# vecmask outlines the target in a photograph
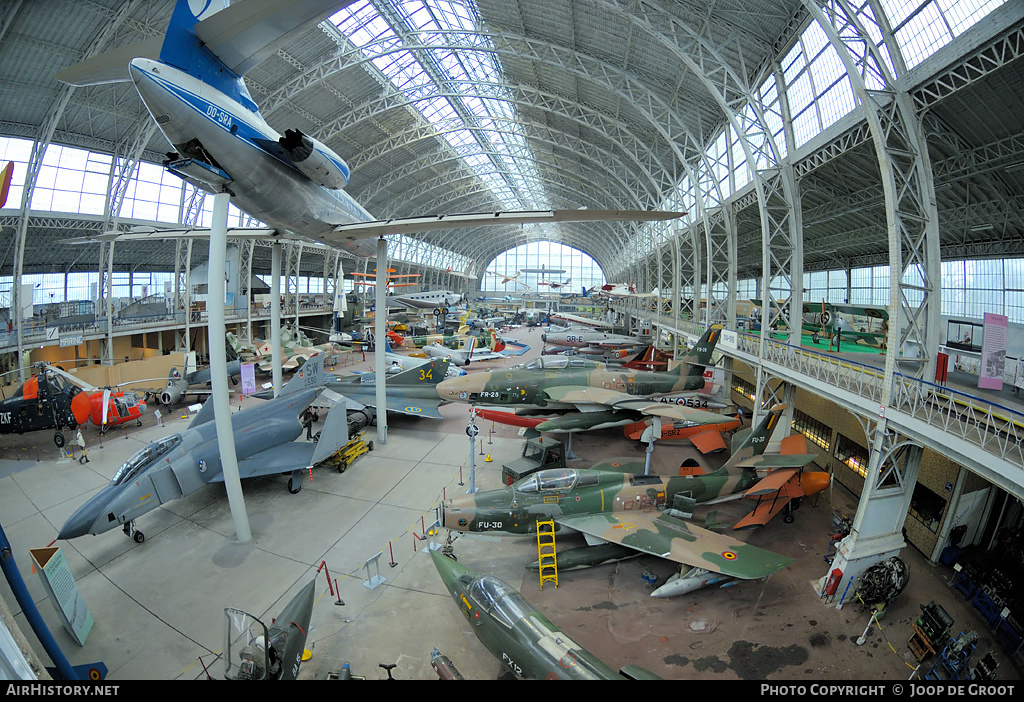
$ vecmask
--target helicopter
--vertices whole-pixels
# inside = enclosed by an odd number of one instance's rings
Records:
[[[137,426],[142,426],[141,416],[146,412],[147,406],[137,392],[119,390],[120,385],[136,384],[155,379],[149,379],[100,388],[94,386],[56,366],[49,365],[45,368],[65,378],[77,386],[90,397],[90,418],[93,424],[99,428],[101,435],[106,433],[110,427],[134,421]]]
[[[65,445],[64,428],[73,429],[87,421],[92,413],[92,403],[89,395],[45,364],[37,364],[38,373],[27,380],[9,397],[0,399],[0,434],[21,434],[36,430],[55,429],[53,441],[59,449]]]

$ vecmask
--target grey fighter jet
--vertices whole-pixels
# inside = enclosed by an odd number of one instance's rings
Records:
[[[167,502],[190,494],[207,484],[224,480],[215,426],[213,403],[207,402],[185,430],[150,443],[122,465],[110,483],[74,512],[59,531],[58,539],[69,539],[88,534],[98,535],[119,526],[138,543],[144,542],[144,535],[134,527],[137,518]],[[328,458],[347,442],[346,408],[343,403],[327,417],[318,443],[293,442],[304,430],[299,416],[323,390],[323,356],[316,355],[308,361],[283,389],[280,397],[231,415],[240,477],[246,478],[290,472],[289,491],[297,493],[306,470]]]

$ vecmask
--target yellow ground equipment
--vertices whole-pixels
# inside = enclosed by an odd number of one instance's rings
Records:
[[[365,442],[363,439],[365,432],[360,432],[335,453],[330,460],[337,466],[338,472],[344,472],[352,463],[358,457],[368,452],[373,450],[373,441]]]

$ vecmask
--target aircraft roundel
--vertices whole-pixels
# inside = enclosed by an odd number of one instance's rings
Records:
[[[727,560],[734,560],[737,558],[737,554],[732,551],[725,551],[721,553],[722,557]]]
[[[459,393],[459,398],[461,399],[465,399],[468,397],[468,393],[464,391]]]
[[[404,411],[408,412],[417,413],[421,412],[422,408],[409,406],[404,408]]]

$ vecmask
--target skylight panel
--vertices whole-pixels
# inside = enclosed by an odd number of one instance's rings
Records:
[[[336,14],[332,20],[349,40],[364,51],[388,81],[412,100],[432,95],[435,99],[414,103],[426,119],[436,126],[444,139],[454,148],[475,144],[487,159],[481,163],[466,161],[471,167],[506,173],[517,182],[540,183],[528,159],[517,160],[509,157],[510,153],[528,153],[525,140],[513,122],[514,110],[501,84],[502,80],[497,61],[485,51],[449,49],[446,45],[456,43],[476,43],[486,50],[487,38],[476,35],[477,19],[474,4],[461,0],[392,0],[390,6],[380,5],[388,11],[381,14],[369,3],[355,4]],[[506,177],[489,177],[484,179],[493,190],[496,198],[506,206],[547,208],[542,188],[533,189],[520,198],[510,189]],[[381,55],[383,45],[392,48],[404,37],[411,37],[410,42],[427,47]],[[446,122],[461,121],[468,129],[452,130]],[[462,91],[463,97],[441,95]],[[485,91],[490,97],[484,100],[477,95]],[[388,25],[388,16],[397,26]],[[451,32],[465,32],[464,37]]]

